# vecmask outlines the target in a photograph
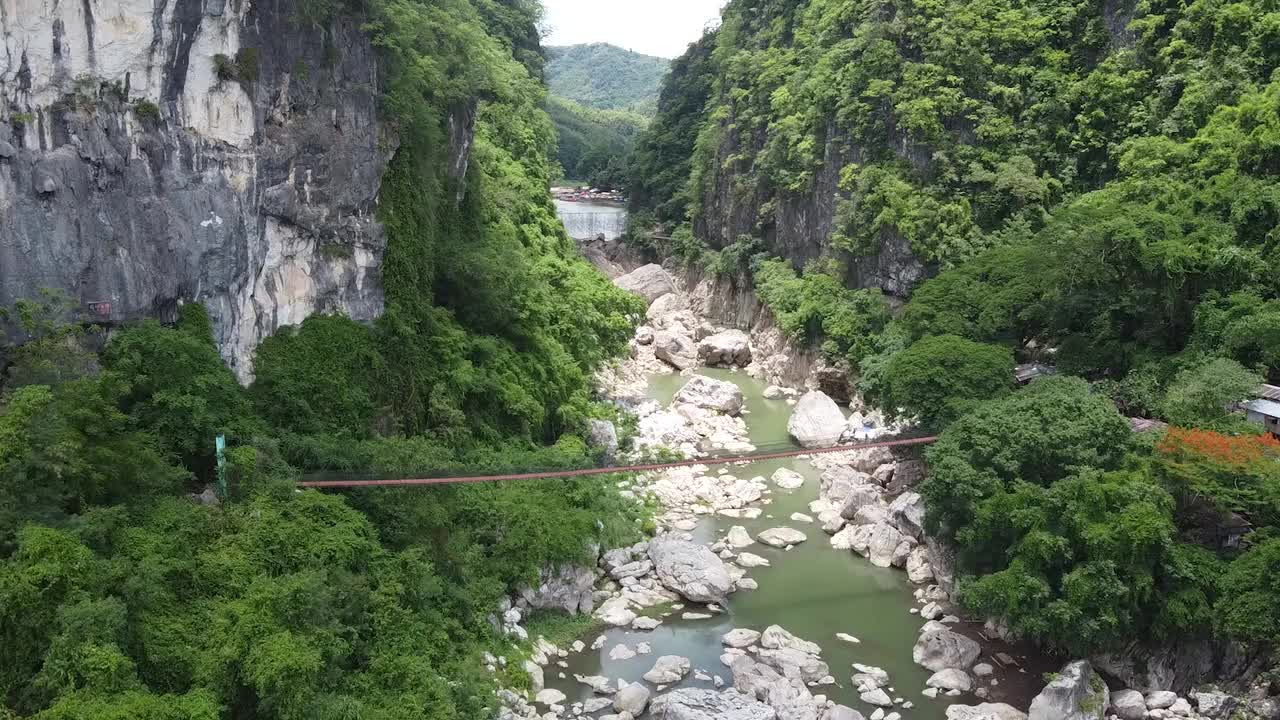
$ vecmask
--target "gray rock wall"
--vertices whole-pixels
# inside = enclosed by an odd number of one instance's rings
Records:
[[[373,48],[356,19],[344,18],[321,27],[300,23],[289,0],[90,0],[49,4],[43,0],[12,0],[0,4],[0,94],[0,306],[49,287],[67,291],[97,321],[109,324],[146,317],[172,318],[181,302],[200,301],[208,305],[221,353],[243,381],[251,378],[253,350],[261,339],[316,312],[341,312],[361,321],[375,318],[383,308],[381,269],[386,237],[374,215],[380,183],[397,141],[378,121],[378,67]],[[459,107],[450,119],[450,176],[465,174],[475,108]],[[237,79],[221,78],[214,65],[217,54],[236,62]]]
[[[709,169],[715,176],[703,192],[701,213],[696,220],[695,233],[718,249],[733,243],[742,236],[761,237],[771,252],[789,260],[798,268],[813,259],[829,255],[841,256],[849,262],[847,282],[851,287],[879,288],[889,295],[905,298],[920,283],[936,270],[915,257],[906,241],[895,232],[883,232],[876,251],[856,257],[835,249],[830,242],[840,199],[848,197],[838,187],[841,170],[848,165],[865,161],[862,149],[852,145],[832,127],[827,127],[822,163],[807,191],[795,194],[775,190],[757,167],[739,158],[759,154],[767,139],[763,131],[748,136],[728,128],[722,134],[716,156]],[[929,171],[929,149],[909,141],[903,136],[888,145],[894,153],[922,172]],[[722,126],[729,128],[731,120],[724,120]]]

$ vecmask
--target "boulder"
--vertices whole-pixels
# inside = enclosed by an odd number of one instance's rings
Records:
[[[913,661],[922,666],[935,672],[950,668],[966,670],[972,666],[982,651],[977,642],[944,627],[928,628],[919,638],[912,650]]]
[[[1171,691],[1163,690],[1149,692],[1145,698],[1146,707],[1149,709],[1165,709],[1170,707],[1178,698],[1177,694]]]
[[[893,524],[904,534],[918,539],[923,532],[925,509],[923,498],[920,494],[913,492],[907,492],[900,495],[890,504],[889,511]]]
[[[641,296],[651,303],[658,298],[674,291],[674,285],[669,274],[659,264],[648,264],[615,279],[614,284],[623,289]]]
[[[782,548],[791,545],[798,544],[807,540],[806,534],[796,529],[785,527],[769,528],[757,535],[757,540],[762,543],[777,548]]]
[[[590,419],[588,429],[588,440],[591,447],[601,450],[606,461],[612,462],[616,457],[618,449],[618,439],[616,428],[611,421],[597,419]]]
[[[744,399],[742,391],[733,383],[695,375],[675,394],[674,403],[684,403],[734,416],[739,414],[743,406]]]
[[[881,707],[889,707],[893,705],[892,698],[882,689],[876,688],[859,694],[860,699],[869,704]]]
[[[681,688],[659,696],[654,699],[650,707],[650,716],[667,720],[778,720],[778,716],[774,709],[750,696],[732,688],[722,691],[700,688]]]
[[[722,643],[726,646],[736,648],[746,648],[757,643],[762,635],[759,631],[743,628],[736,628],[722,636]]]
[[[798,650],[804,653],[817,656],[821,654],[821,647],[815,643],[799,638],[778,625],[771,625],[761,634],[759,640],[761,647],[768,649],[778,649],[789,648]]]
[[[1147,709],[1144,697],[1140,692],[1130,689],[1122,689],[1111,694],[1111,706],[1114,714],[1122,720],[1144,720]]]
[[[932,567],[928,558],[928,549],[924,546],[917,546],[909,553],[906,563],[906,569],[909,581],[915,584],[925,584],[934,578]]]
[[[757,655],[759,661],[775,669],[785,677],[792,678],[797,678],[810,683],[815,683],[829,675],[829,666],[818,657],[795,647],[785,647],[774,649],[761,649]]]
[[[839,408],[833,400],[821,391],[810,391],[801,397],[794,408],[787,427],[789,433],[802,447],[811,448],[830,446],[837,441],[843,430],[845,419]]]
[[[546,688],[534,695],[536,702],[547,706],[559,704],[563,703],[566,699],[566,695],[561,691],[551,688]]]
[[[1231,715],[1239,702],[1230,695],[1221,692],[1211,691],[1201,691],[1195,696],[1199,713],[1207,718],[1225,718]]]
[[[668,684],[680,681],[690,670],[690,659],[680,656],[666,655],[658,658],[653,667],[642,676],[646,681],[656,684]]]
[[[655,332],[653,343],[655,357],[666,362],[679,370],[684,370],[696,366],[696,348],[687,336],[664,330]]]
[[[843,488],[844,495],[840,513],[845,519],[854,520],[863,509],[869,506],[879,507],[883,506],[882,513],[886,520],[889,516],[889,510],[881,501],[883,491],[878,487],[863,481],[863,476],[859,475],[854,478],[857,482],[851,482]],[[864,521],[856,524],[869,524]]]
[[[1028,715],[1005,703],[982,703],[977,705],[951,705],[946,710],[947,720],[1028,720]]]
[[[864,716],[859,712],[847,706],[837,704],[830,708],[826,716],[825,720],[865,720]]]
[[[596,610],[594,617],[607,625],[618,627],[630,625],[636,620],[636,613],[630,609],[628,600],[624,597],[619,596],[607,600]]]
[[[771,479],[774,484],[783,489],[797,489],[803,486],[805,481],[804,476],[797,472],[786,468],[780,468],[772,474]]]
[[[701,340],[698,347],[698,357],[705,364],[709,366],[745,366],[751,363],[752,355],[749,336],[745,332],[734,329],[720,332],[709,336]]]
[[[766,567],[771,565],[770,561],[764,557],[748,552],[741,552],[736,559],[737,564],[743,568]]]
[[[725,563],[705,546],[663,534],[649,543],[648,554],[654,566],[654,572],[664,586],[691,601],[707,603],[722,603],[734,586]]]
[[[1029,720],[1103,720],[1109,704],[1109,693],[1106,684],[1087,660],[1079,660],[1067,664],[1033,700],[1028,713]]]
[[[632,683],[618,690],[613,699],[613,709],[617,712],[628,712],[637,718],[643,713],[649,703],[650,695],[649,689],[640,683]]]
[[[842,508],[853,491],[854,486],[867,484],[869,476],[852,468],[844,466],[833,466],[823,471],[820,477],[819,490],[821,498],[827,501],[837,508]]]
[[[879,567],[890,567],[894,564],[895,554],[904,537],[897,528],[885,522],[882,522],[874,527],[869,540],[867,558],[875,565]]]
[[[528,675],[530,680],[530,690],[536,694],[541,691],[545,686],[545,682],[543,670],[538,664],[531,660],[525,660],[522,666],[524,670]]]
[[[926,686],[946,690],[956,690],[962,692],[968,692],[973,686],[972,678],[962,670],[949,668],[934,673],[926,682]]]
[[[745,547],[754,544],[755,540],[750,535],[744,526],[732,526],[725,537],[725,543],[730,547],[735,549]]]

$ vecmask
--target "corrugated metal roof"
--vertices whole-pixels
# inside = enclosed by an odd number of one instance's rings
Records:
[[[1257,399],[1245,403],[1244,407],[1251,412],[1262,414],[1274,418],[1280,418],[1280,402],[1263,399]]]
[[[1257,397],[1280,402],[1280,387],[1272,385],[1264,384],[1259,386],[1258,390],[1256,391]]]

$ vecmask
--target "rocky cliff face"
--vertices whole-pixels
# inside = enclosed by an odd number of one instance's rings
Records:
[[[262,338],[313,313],[341,312],[361,321],[376,317],[383,307],[381,267],[386,238],[374,215],[381,178],[397,141],[378,121],[379,70],[371,43],[351,17],[318,24],[304,23],[289,0],[8,0],[0,5],[0,29],[4,46],[0,68],[0,306],[47,288],[66,290],[96,321],[108,324],[145,317],[171,318],[183,301],[206,303],[222,355],[244,381],[251,377],[253,349]],[[474,109],[463,107],[451,123],[451,174],[465,173]]]
[[[768,139],[764,133],[744,134],[734,130],[732,118],[724,118],[714,161],[709,166],[713,178],[703,187],[701,211],[695,222],[695,234],[717,248],[728,246],[742,236],[761,237],[771,253],[792,261],[798,268],[818,257],[837,255],[848,259],[846,280],[851,287],[879,288],[892,296],[903,297],[936,270],[915,256],[906,240],[895,231],[882,231],[874,253],[852,257],[833,248],[830,239],[836,224],[838,201],[851,197],[837,186],[844,167],[865,162],[864,153],[841,136],[833,127],[828,127],[822,155],[823,161],[807,191],[796,195],[772,188],[756,169],[734,159],[759,156],[764,150]],[[904,141],[890,145],[898,156],[919,167],[928,165],[928,150]]]

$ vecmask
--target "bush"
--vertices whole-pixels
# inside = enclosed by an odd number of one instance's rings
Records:
[[[753,271],[758,296],[774,315],[783,331],[795,338],[820,343],[824,353],[830,358],[844,360],[855,366],[863,357],[876,349],[874,338],[888,323],[890,317],[888,305],[877,290],[852,290],[846,287],[838,276],[838,269],[833,262],[812,263],[799,277],[787,262],[779,260],[763,260],[755,264]]]
[[[160,108],[154,103],[147,99],[141,99],[134,103],[133,108],[134,114],[140,122],[147,123],[160,123],[162,119]]]
[[[212,59],[215,77],[221,82],[227,82],[237,80],[237,67],[235,61],[227,55],[219,53],[214,55]]]
[[[235,57],[235,65],[236,79],[243,83],[251,83],[257,81],[259,74],[259,68],[258,49],[250,47],[246,47],[238,50]]]

